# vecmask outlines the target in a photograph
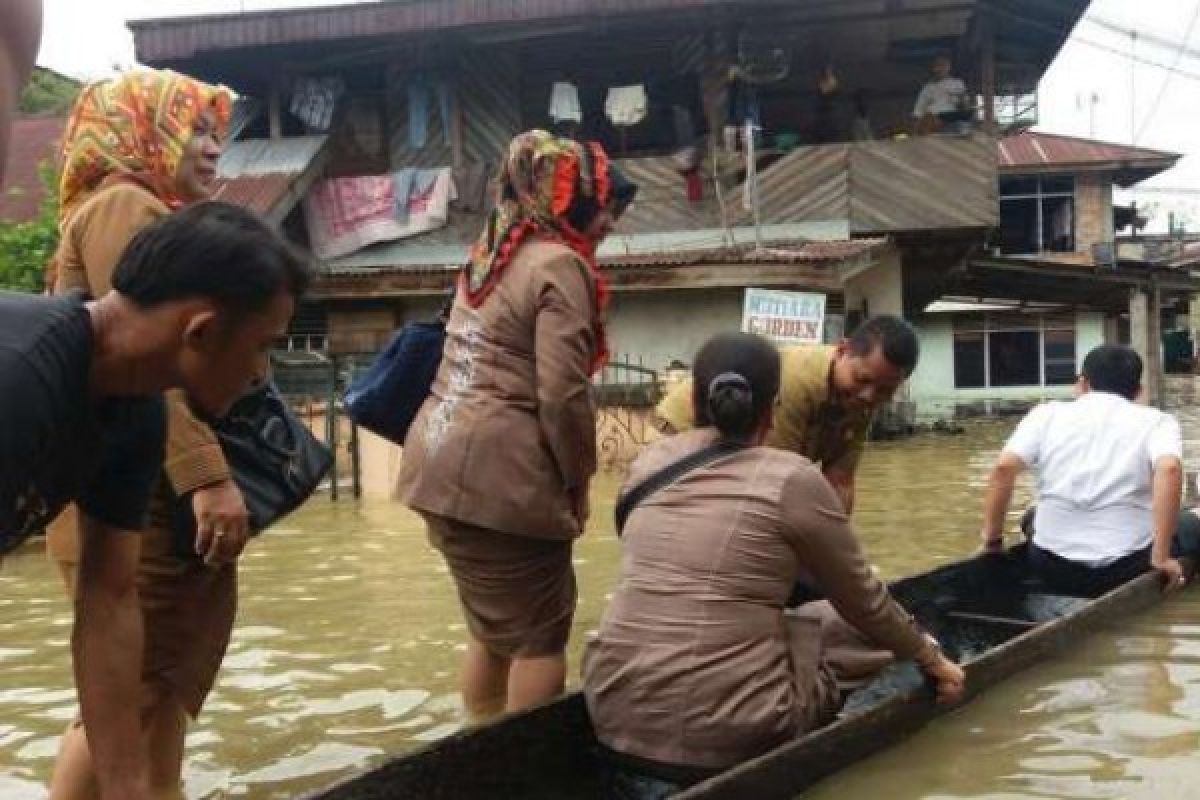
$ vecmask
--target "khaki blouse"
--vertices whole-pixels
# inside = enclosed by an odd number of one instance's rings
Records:
[[[761,446],[735,453],[693,472],[647,498],[629,517],[624,531],[621,575],[598,635],[586,648],[583,670],[585,691],[598,737],[608,747],[629,755],[680,766],[723,768],[759,754],[805,730],[815,716],[803,706],[815,695],[822,668],[817,655],[795,664],[783,608],[795,581],[804,576],[823,589],[836,611],[872,643],[906,659],[930,647],[912,618],[896,603],[868,565],[834,491],[812,463],[799,455]],[[715,441],[713,428],[689,431],[654,443],[634,464],[627,490],[663,467]]]
[[[570,249],[547,240],[524,243],[492,292],[478,309],[469,307],[460,291],[449,319],[444,357],[430,394],[407,436],[398,484],[398,497],[413,509],[504,533],[557,540],[576,538],[583,531],[570,502],[569,490],[585,490],[596,468],[596,425],[590,373],[595,350],[596,290],[588,266]]]
[[[55,257],[58,270],[54,289],[57,294],[78,290],[99,298],[110,291],[113,274],[126,247],[138,232],[171,212],[152,192],[132,183],[120,181],[109,183],[83,204],[68,221]],[[181,494],[228,479],[230,472],[213,431],[191,412],[181,390],[166,392],[168,415],[168,439],[164,472],[173,490]],[[76,562],[80,553],[72,507],[50,526],[48,539],[51,555],[61,561]]]

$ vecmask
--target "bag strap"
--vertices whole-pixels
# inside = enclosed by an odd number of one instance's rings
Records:
[[[674,483],[686,475],[725,456],[734,454],[748,447],[741,442],[720,441],[670,464],[649,476],[621,497],[615,508],[616,529],[618,537],[622,535],[625,524],[632,511],[654,493]]]

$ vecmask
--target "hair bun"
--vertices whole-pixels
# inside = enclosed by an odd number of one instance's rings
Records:
[[[726,372],[718,375],[709,383],[708,400],[709,412],[716,427],[725,435],[743,432],[753,422],[754,412],[754,392],[748,379],[739,373],[733,372]]]

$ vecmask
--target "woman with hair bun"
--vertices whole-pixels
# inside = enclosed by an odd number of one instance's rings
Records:
[[[584,658],[584,688],[597,735],[610,761],[608,797],[659,799],[831,721],[841,705],[842,692],[866,681],[895,658],[912,659],[935,681],[940,701],[952,702],[962,696],[964,673],[890,596],[867,564],[837,496],[817,467],[798,454],[761,446],[770,426],[780,382],[780,356],[770,342],[750,334],[725,334],[710,340],[695,358],[693,402],[697,428],[655,443],[636,460],[618,508],[624,520],[622,570],[610,607]],[[817,585],[830,600],[785,611],[792,586],[801,576]]]

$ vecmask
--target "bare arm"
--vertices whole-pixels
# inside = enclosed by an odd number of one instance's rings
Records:
[[[1009,451],[1003,451],[990,475],[984,503],[984,519],[981,534],[984,550],[994,551],[1003,548],[1004,522],[1009,509],[1017,477],[1026,469],[1026,464],[1020,457]]]
[[[76,602],[76,619],[72,639],[75,676],[85,728],[103,800],[141,800],[149,797],[140,718],[140,679],[143,654],[143,624],[136,581],[141,539],[137,534],[108,527],[80,513],[80,530],[83,548]]]
[[[1159,458],[1155,464],[1152,492],[1152,509],[1154,525],[1154,537],[1151,559],[1152,566],[1167,576],[1167,588],[1173,588],[1184,581],[1183,567],[1171,554],[1172,545],[1178,521],[1183,483],[1183,466],[1181,460],[1174,456],[1164,456]]]

